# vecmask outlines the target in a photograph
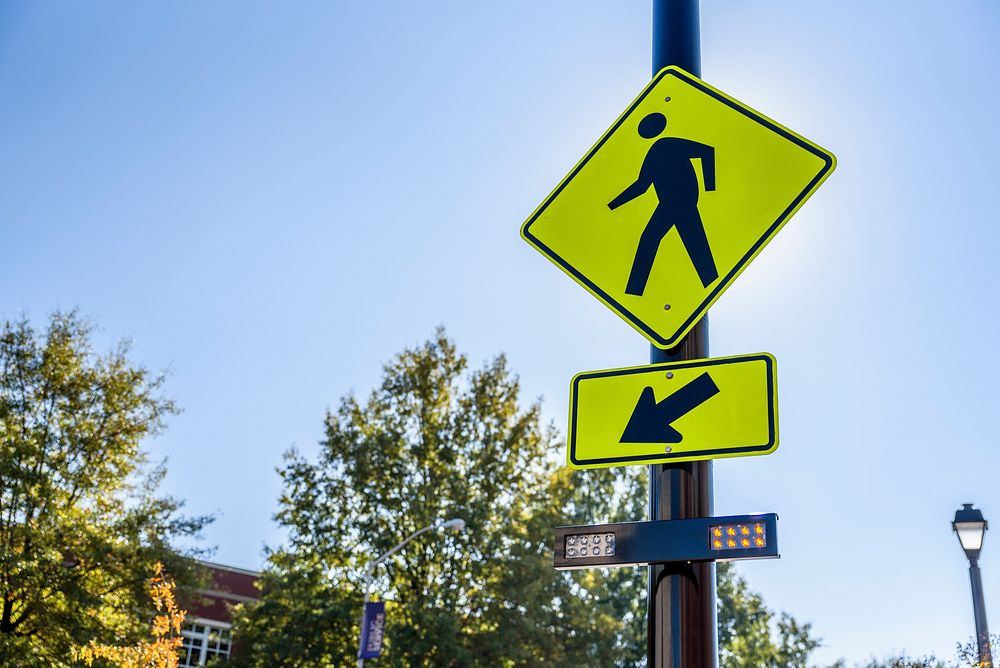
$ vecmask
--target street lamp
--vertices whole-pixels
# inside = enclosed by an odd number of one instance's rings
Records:
[[[365,613],[369,599],[369,591],[375,569],[388,558],[418,536],[432,530],[443,530],[462,531],[465,527],[465,521],[460,518],[454,518],[449,520],[436,522],[414,532],[401,542],[384,554],[367,563],[364,584],[364,599],[362,610],[361,623],[359,627],[360,633],[357,668],[363,668],[364,662],[363,654],[365,649],[363,640],[366,636],[365,629]]]
[[[962,508],[956,511],[952,526],[970,563],[970,576],[974,608],[974,613],[980,666],[992,668],[993,664],[986,617],[981,575],[978,560],[982,547],[984,535],[988,525],[980,510],[973,508],[972,504],[963,504]]]

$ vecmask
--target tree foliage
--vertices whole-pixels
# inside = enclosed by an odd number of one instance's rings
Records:
[[[178,653],[182,645],[181,627],[187,613],[177,607],[174,595],[175,584],[165,575],[162,564],[156,563],[154,576],[149,581],[148,590],[149,596],[157,612],[153,618],[150,631],[153,640],[144,640],[130,646],[123,646],[100,644],[93,640],[79,652],[80,658],[88,667],[102,659],[119,668],[177,668],[179,661]]]
[[[997,661],[991,661],[986,660],[979,662],[979,648],[977,638],[973,638],[964,643],[956,643],[956,654],[960,665],[976,668],[993,668]],[[1000,651],[1000,635],[989,635],[987,639],[991,649],[991,653]]]
[[[750,590],[745,580],[737,574],[732,564],[723,562],[718,564],[718,610],[720,661],[721,668],[806,668],[809,654],[820,645],[820,641],[811,635],[811,624],[801,624],[785,612],[778,615],[768,609],[760,595]],[[773,635],[772,628],[776,630],[777,638]]]
[[[149,607],[145,576],[161,561],[182,582],[191,582],[194,567],[171,544],[175,539],[196,534],[209,520],[179,516],[180,501],[156,493],[165,469],[148,466],[139,443],[162,428],[164,417],[176,411],[173,403],[159,395],[163,379],[130,362],[124,343],[103,357],[90,350],[90,326],[74,313],[52,315],[45,333],[36,332],[25,319],[4,324],[0,333],[0,612],[0,666],[71,666],[73,651],[90,641],[117,642],[139,639],[146,621],[141,611]]]
[[[979,649],[977,639],[973,638],[964,643],[956,643],[956,659],[952,661],[941,660],[932,655],[920,657],[912,657],[905,653],[881,659],[873,658],[863,664],[858,664],[857,668],[992,668],[988,662],[979,662]],[[992,648],[1000,647],[1000,635],[992,635],[989,640]],[[845,664],[841,662],[830,668],[845,668]]]
[[[454,516],[466,519],[467,530],[458,534],[425,534],[389,559],[374,579],[373,598],[386,601],[385,643],[379,665],[400,667],[433,666],[645,666],[645,569],[588,569],[559,573],[552,568],[552,528],[559,525],[631,520],[645,516],[645,474],[643,469],[571,470],[562,465],[563,449],[552,429],[543,429],[538,404],[520,407],[518,382],[502,355],[469,374],[466,360],[440,330],[432,340],[398,355],[385,367],[381,383],[363,402],[350,395],[326,415],[326,432],[316,460],[292,450],[280,470],[284,488],[276,518],[287,534],[287,544],[268,553],[260,603],[239,611],[234,635],[244,654],[236,662],[255,667],[350,665],[356,656],[365,564],[422,527]],[[754,649],[771,657],[803,657],[815,646],[808,629],[783,616],[778,646],[756,644]],[[743,631],[760,632],[771,618],[757,597],[757,609],[730,613],[730,643]],[[742,595],[735,605],[746,606],[750,597],[741,581],[731,576],[722,592]]]
[[[896,656],[880,659],[873,658],[862,664],[857,664],[857,668],[959,668],[960,665],[967,665],[965,664],[953,664],[950,666],[944,662],[939,660],[932,656],[920,657],[910,657],[908,654],[904,653]],[[844,668],[845,664],[840,662],[830,668]]]
[[[554,464],[558,446],[550,430],[542,429],[538,404],[520,407],[518,383],[501,355],[473,373],[441,331],[433,340],[397,356],[385,369],[381,384],[363,403],[349,395],[326,419],[326,435],[315,463],[295,451],[288,454],[281,473],[285,486],[276,520],[289,532],[287,545],[269,553],[261,604],[244,612],[237,625],[237,637],[246,652],[245,662],[257,666],[348,665],[356,654],[364,565],[420,528],[449,517],[465,518],[468,529],[460,534],[423,535],[391,558],[374,578],[373,595],[386,601],[387,625],[382,665],[408,666],[612,665],[620,652],[627,620],[618,596],[610,596],[601,572],[556,573],[552,567],[551,528],[593,511],[608,502],[586,501],[595,488],[578,495],[581,478]],[[576,497],[581,500],[567,517],[564,501]]]

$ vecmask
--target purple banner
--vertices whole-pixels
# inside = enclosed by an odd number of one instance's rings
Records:
[[[367,659],[376,658],[380,655],[384,633],[385,615],[385,606],[383,601],[366,603],[363,622],[361,632],[360,647],[358,659]]]

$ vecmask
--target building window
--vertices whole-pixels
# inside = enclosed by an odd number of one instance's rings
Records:
[[[231,641],[231,631],[228,625],[223,626],[209,623],[200,620],[192,623],[185,623],[182,628],[183,643],[180,664],[182,668],[204,666],[211,658],[220,657],[228,659],[230,655]]]

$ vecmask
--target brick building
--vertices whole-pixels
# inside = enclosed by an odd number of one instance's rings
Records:
[[[229,658],[232,650],[231,607],[239,603],[252,602],[260,599],[260,593],[255,585],[261,574],[257,572],[208,562],[198,562],[210,572],[211,582],[208,589],[198,590],[201,599],[190,605],[182,630],[183,644],[180,666],[186,668],[206,665],[208,660],[217,657]]]

